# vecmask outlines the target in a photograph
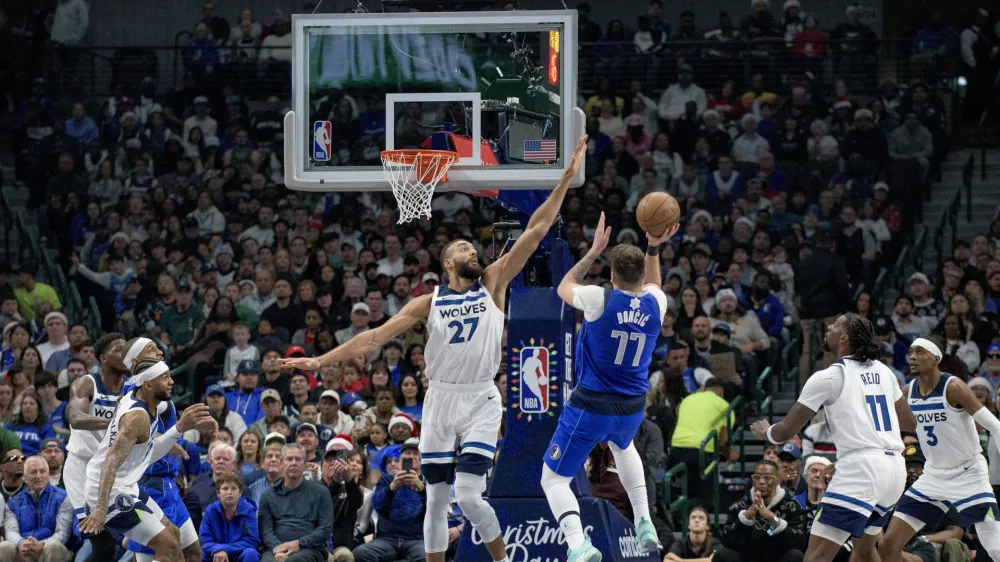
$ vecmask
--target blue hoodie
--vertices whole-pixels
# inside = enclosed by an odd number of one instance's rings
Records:
[[[248,393],[239,388],[234,389],[225,395],[227,403],[227,407],[241,416],[248,427],[263,417],[264,413],[261,407],[261,398],[264,388],[259,387]]]
[[[221,551],[225,552],[230,560],[234,560],[243,550],[250,549],[256,551],[261,543],[258,527],[258,511],[257,504],[252,500],[246,497],[239,497],[236,512],[232,520],[227,521],[221,501],[215,501],[206,508],[199,532],[199,536],[203,553],[202,562],[212,562],[214,555]]]

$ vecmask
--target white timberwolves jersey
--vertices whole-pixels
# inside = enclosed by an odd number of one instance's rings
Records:
[[[483,287],[480,281],[476,281],[465,292],[455,292],[446,285],[439,285],[435,290],[427,323],[428,339],[425,349],[426,374],[431,381],[453,384],[475,384],[492,381],[498,370],[501,359],[504,322],[504,312],[497,307],[488,291]]]
[[[981,448],[974,420],[968,413],[949,404],[946,398],[947,385],[956,379],[950,374],[944,374],[935,388],[925,396],[920,393],[919,381],[915,379],[909,386],[908,401],[917,421],[917,431],[922,450],[926,458],[926,467],[938,469],[947,469],[966,464],[980,456]]]
[[[900,429],[895,410],[895,402],[903,396],[894,374],[885,365],[878,361],[864,363],[845,357],[826,369],[818,372],[808,379],[798,401],[816,412],[821,406],[826,408],[827,421],[839,458],[851,452],[864,449],[878,449],[900,452],[904,449],[899,433]]]
[[[120,394],[110,392],[104,384],[99,374],[88,374],[84,376],[91,379],[94,386],[93,398],[87,413],[93,416],[110,420],[114,417],[114,412],[120,398]],[[72,429],[66,450],[85,461],[89,460],[95,453],[105,433],[105,430],[92,430]]]
[[[145,443],[135,444],[117,472],[111,498],[122,493],[137,496],[139,492],[138,481],[154,459],[150,459],[154,441],[153,434],[156,424],[153,416],[149,414],[145,402],[137,398],[135,394],[137,389],[134,388],[121,397],[113,419],[96,452],[87,465],[86,499],[89,506],[97,505],[99,484],[102,469],[108,454],[119,432],[121,419],[128,412],[138,410],[150,416],[150,434]]]

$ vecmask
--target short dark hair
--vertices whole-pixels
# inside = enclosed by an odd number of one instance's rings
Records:
[[[705,390],[712,388],[724,388],[724,384],[722,380],[718,378],[713,377],[705,381],[704,386]]]
[[[126,340],[126,337],[120,333],[107,333],[99,338],[94,345],[98,358],[107,353],[112,343],[118,340]]]
[[[219,490],[225,485],[235,486],[242,491],[243,487],[243,482],[241,477],[234,473],[230,472],[225,472],[214,476],[214,480],[216,489]]]
[[[761,459],[757,461],[755,466],[759,466],[764,465],[773,468],[776,473],[779,469],[778,464],[773,461],[765,459]]]
[[[640,283],[643,277],[645,269],[644,265],[645,257],[643,251],[636,246],[625,244],[620,244],[613,249],[610,254],[612,271],[618,280],[624,284],[633,285]]]
[[[47,371],[43,371],[35,376],[34,386],[36,390],[49,385],[58,387],[57,380],[57,376],[52,373]]]
[[[86,365],[83,360],[76,358],[72,358],[67,361],[67,367],[71,364],[78,363],[86,369]]]

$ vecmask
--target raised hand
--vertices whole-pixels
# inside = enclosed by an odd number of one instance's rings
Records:
[[[182,433],[198,427],[202,424],[211,419],[208,406],[204,404],[195,404],[185,409],[182,414],[176,425],[178,431]]]
[[[588,136],[584,135],[578,142],[577,146],[565,173],[568,177],[572,177],[576,176],[585,157],[588,145],[587,144]]]
[[[646,234],[648,243],[652,246],[659,246],[671,239],[678,231],[680,227],[680,223],[677,223],[663,232],[660,236],[654,236],[648,232]]]
[[[750,428],[753,434],[759,439],[766,439],[768,430],[771,425],[770,422],[765,419],[763,419],[751,424]]]
[[[605,227],[605,214],[602,212],[594,234],[594,240],[591,248],[589,252],[592,256],[599,256],[606,248],[610,240],[612,228],[610,227]]]

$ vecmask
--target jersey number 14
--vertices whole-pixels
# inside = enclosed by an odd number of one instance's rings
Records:
[[[613,338],[618,339],[618,347],[614,362],[617,365],[622,365],[625,360],[625,356],[629,341],[633,340],[637,342],[637,348],[632,362],[632,367],[638,367],[640,363],[646,337],[645,334],[636,332],[630,334],[627,332],[619,330],[614,330],[610,333]]]
[[[865,399],[870,408],[876,431],[892,431],[892,427],[890,415],[887,402],[885,395],[866,395]],[[881,416],[881,424],[880,421],[880,414]]]

